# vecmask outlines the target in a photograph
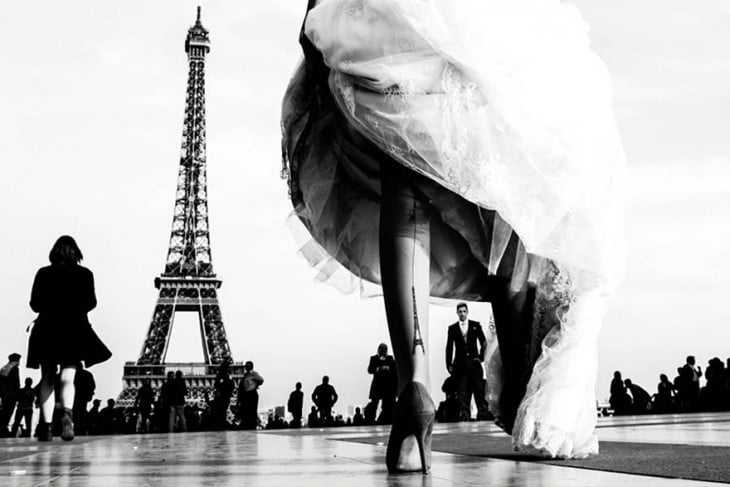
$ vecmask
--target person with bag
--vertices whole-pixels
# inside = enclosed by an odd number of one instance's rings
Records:
[[[68,442],[74,438],[73,407],[75,392],[74,381],[77,368],[82,361],[87,368],[111,358],[111,353],[93,330],[86,314],[96,307],[97,302],[94,289],[94,279],[91,270],[79,265],[83,256],[75,240],[69,236],[61,236],[54,244],[49,256],[51,265],[39,269],[35,277],[31,294],[30,306],[38,315],[29,338],[27,367],[41,370],[40,395],[40,422],[38,428],[38,441],[52,441],[51,425],[55,400],[54,386],[57,380],[60,384],[59,391],[63,412],[61,437]]]

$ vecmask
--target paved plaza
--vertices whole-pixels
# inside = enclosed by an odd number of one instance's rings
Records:
[[[581,461],[548,461],[510,450],[508,437],[488,422],[437,424],[434,431],[433,465],[430,475],[412,474],[390,475],[385,470],[384,459],[388,427],[358,427],[248,432],[198,433],[83,437],[66,444],[55,437],[51,445],[25,439],[0,439],[0,486],[100,486],[104,487],[141,486],[446,486],[477,485],[494,487],[505,486],[619,486],[623,487],[716,485],[730,481],[730,413],[699,414],[603,418],[599,420],[598,430],[602,453],[598,457]]]

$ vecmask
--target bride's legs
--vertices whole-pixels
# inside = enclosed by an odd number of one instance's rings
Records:
[[[382,195],[380,221],[380,258],[382,283],[388,326],[397,367],[399,396],[386,458],[389,471],[427,470],[430,459],[430,429],[433,423],[433,403],[428,392],[430,385],[428,361],[428,330],[430,230],[428,214],[415,189],[402,174],[394,161],[386,161],[381,164],[382,184]],[[422,449],[417,447],[416,441],[420,441]]]

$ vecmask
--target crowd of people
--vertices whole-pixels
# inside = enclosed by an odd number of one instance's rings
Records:
[[[623,379],[620,371],[615,371],[611,382],[609,402],[614,415],[635,414],[652,414],[723,411],[730,410],[730,357],[724,363],[717,357],[710,359],[704,373],[705,383],[702,387],[703,370],[696,363],[695,357],[690,355],[686,359],[685,364],[677,368],[677,375],[670,381],[666,374],[660,374],[656,392],[651,394],[628,378]]]

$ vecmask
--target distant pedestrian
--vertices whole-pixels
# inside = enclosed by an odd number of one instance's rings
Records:
[[[388,355],[388,346],[384,342],[378,345],[377,354],[370,357],[369,364],[367,369],[368,373],[373,375],[369,396],[373,405],[368,410],[370,417],[365,417],[365,421],[369,423],[374,423],[378,404],[381,403],[382,411],[379,420],[380,424],[390,424],[392,420],[393,409],[395,404],[395,399],[397,392],[397,380],[396,363],[392,355]]]
[[[697,411],[699,404],[700,380],[702,376],[702,371],[701,367],[695,365],[695,357],[690,355],[691,356],[687,356],[685,365],[681,369],[681,375],[684,388],[683,395],[687,405],[687,410],[692,411]]]
[[[308,414],[307,425],[310,428],[315,428],[320,426],[318,415],[317,408],[316,406],[311,406],[310,413]]]
[[[256,429],[258,425],[258,402],[259,398],[257,390],[264,383],[264,379],[255,371],[253,362],[247,361],[244,365],[245,374],[239,382],[238,388],[237,407],[240,424],[242,429]]]
[[[19,390],[17,407],[15,415],[15,419],[11,431],[11,436],[16,437],[22,420],[25,424],[25,429],[22,436],[26,438],[30,436],[34,404],[36,399],[36,392],[33,386],[33,380],[30,378],[26,378],[24,382],[24,387]]]
[[[610,394],[609,403],[614,412],[614,415],[618,415],[629,414],[631,407],[631,397],[628,395],[626,386],[622,378],[620,371],[615,371],[610,386]]]
[[[96,384],[92,373],[79,364],[77,368],[76,374],[74,382],[75,391],[73,411],[75,435],[84,435],[88,434],[88,423],[87,414],[88,403],[92,401],[95,392]]]
[[[332,408],[339,398],[334,387],[329,382],[329,376],[323,376],[321,385],[316,386],[312,394],[312,400],[315,404],[319,412],[320,425],[327,425],[333,421],[332,414]]]
[[[155,397],[155,392],[151,385],[151,382],[149,378],[144,378],[142,385],[137,391],[135,402],[135,407],[139,412],[140,420],[139,433],[145,433],[149,432],[151,412]]]
[[[297,428],[301,427],[301,423],[303,411],[303,395],[301,382],[297,382],[295,385],[295,390],[290,393],[287,405],[287,409],[292,415],[292,421],[290,425],[293,428]]]
[[[667,413],[671,412],[674,406],[674,385],[670,382],[665,374],[660,374],[660,381],[657,386],[657,393],[654,399],[654,409],[656,413]]]
[[[73,413],[74,382],[77,366],[81,361],[88,367],[111,358],[111,353],[92,329],[86,314],[97,306],[92,272],[79,264],[84,258],[73,237],[63,235],[55,243],[49,255],[51,265],[40,269],[35,276],[31,296],[30,307],[38,313],[29,340],[27,367],[32,368],[41,368],[40,399],[41,407],[38,434],[39,441],[50,441],[52,437],[51,423],[56,400],[54,389],[56,381],[60,381],[60,402],[63,409],[61,438],[67,441],[74,438]]]
[[[174,432],[177,420],[179,420],[180,428],[181,432],[187,432],[187,423],[185,413],[185,408],[187,389],[183,376],[182,371],[178,370],[169,385],[169,407],[168,432]]]
[[[228,429],[228,423],[227,418],[229,406],[235,385],[233,380],[230,375],[230,360],[223,361],[219,367],[214,383],[214,396],[211,409],[211,418],[213,429],[220,430]]]
[[[92,403],[92,407],[87,413],[87,421],[89,426],[88,431],[90,435],[96,435],[101,434],[101,427],[102,429],[100,414],[101,399],[94,399]]]
[[[11,419],[16,406],[20,391],[19,365],[21,354],[13,353],[8,356],[8,363],[3,366],[0,370],[0,437],[4,437],[9,436],[8,425]]]

